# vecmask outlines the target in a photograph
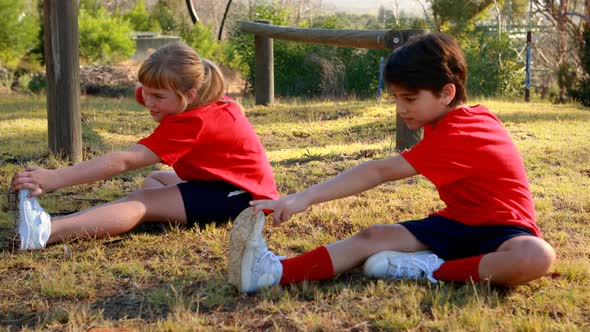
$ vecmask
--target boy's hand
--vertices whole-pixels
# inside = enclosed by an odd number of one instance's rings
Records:
[[[303,211],[310,205],[300,194],[293,194],[277,200],[255,200],[250,202],[250,204],[253,208],[253,212],[257,213],[258,211],[269,210],[273,211],[272,225],[277,226],[290,219],[292,215]]]
[[[14,177],[12,187],[14,191],[18,191],[22,189],[30,189],[30,198],[41,194],[45,192],[49,192],[55,189],[52,184],[55,179],[54,171],[32,166],[26,166],[24,170],[17,173]]]

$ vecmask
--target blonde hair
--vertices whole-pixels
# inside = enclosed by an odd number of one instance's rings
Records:
[[[224,94],[225,88],[225,84],[223,76],[219,67],[212,62],[204,58],[200,58],[196,51],[187,45],[181,42],[171,42],[159,48],[146,59],[141,66],[138,72],[138,79],[140,83],[150,88],[171,90],[181,98],[185,110],[209,104],[220,100]],[[188,104],[187,94],[189,90],[195,88],[196,94],[192,103]]]

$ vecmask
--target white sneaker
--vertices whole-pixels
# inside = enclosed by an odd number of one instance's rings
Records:
[[[433,278],[433,272],[437,270],[444,262],[444,261],[431,251],[425,250],[426,251],[410,252],[384,251],[375,254],[368,258],[363,267],[364,274],[369,277],[376,278],[415,279],[419,279],[426,278],[434,283],[438,282]]]
[[[269,251],[262,235],[262,231],[265,220],[265,216],[261,211],[254,216],[250,207],[240,213],[234,221],[230,236],[229,271],[229,282],[237,287],[241,292],[250,293],[255,292],[261,288],[279,284],[283,270],[280,258]]]
[[[20,241],[20,250],[35,249],[40,249],[44,248],[50,235],[51,229],[50,215],[43,210],[36,198],[32,197],[32,198],[27,197],[29,193],[29,190],[19,190],[19,205],[18,230]]]

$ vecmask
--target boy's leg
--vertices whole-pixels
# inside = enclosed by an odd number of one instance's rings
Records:
[[[411,252],[426,249],[425,245],[420,242],[404,227],[400,225],[394,224],[392,225],[374,225],[349,238],[324,246],[319,247],[307,253],[282,261],[283,268],[282,285],[299,282],[306,280],[321,280],[328,279],[335,275],[352,269],[360,265],[369,257],[378,252],[388,250]]]
[[[390,224],[388,225],[374,225],[349,238],[335,242],[326,246],[330,256],[334,269],[334,274],[336,274],[347,271],[362,264],[367,258],[376,253],[382,251],[389,250],[405,252],[413,252],[427,249],[427,246],[418,240],[414,235],[401,225],[397,224]]]
[[[127,232],[142,222],[149,221],[163,221],[178,222],[182,224],[186,224],[186,215],[183,200],[177,185],[137,190],[126,197],[113,202],[98,206],[63,217],[54,219],[51,224],[51,234],[47,243],[52,243],[81,237],[90,238],[117,235]]]
[[[555,259],[555,253],[553,249],[547,242],[540,238],[532,236],[517,236],[505,241],[496,251],[483,255],[447,261],[434,273],[434,277],[439,280],[454,281],[466,281],[470,280],[477,281],[485,279],[489,279],[493,285],[514,286],[542,277],[551,267]]]
[[[272,268],[273,271],[282,270],[279,283],[283,285],[308,280],[318,280],[329,279],[334,275],[351,269],[361,264],[370,256],[377,252],[386,250],[407,251],[415,251],[426,249],[425,245],[417,240],[406,228],[400,225],[374,225],[349,238],[326,246],[319,247],[307,253],[288,259],[280,260],[281,269],[275,269],[277,263],[266,263],[264,257],[276,259],[275,255],[270,255],[260,233],[252,234],[249,238],[248,242],[244,241],[242,252],[242,257],[230,257],[230,261],[240,261],[242,274],[246,280],[252,276],[256,278],[267,275],[266,271],[260,271],[261,266]],[[271,285],[277,283],[268,283],[256,280],[247,280],[247,287],[240,287],[241,291],[252,292],[258,289],[257,285]]]
[[[541,238],[532,236],[518,236],[510,239],[504,242],[495,252],[485,255],[480,262],[479,275],[481,279],[485,279],[489,278],[493,284],[509,286],[513,286],[525,283],[539,278],[546,274],[552,266],[555,259],[555,253],[551,245]]]

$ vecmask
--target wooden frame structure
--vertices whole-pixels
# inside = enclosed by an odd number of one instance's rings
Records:
[[[243,32],[255,34],[255,104],[260,105],[271,105],[274,101],[274,64],[273,39],[278,39],[299,42],[358,48],[392,50],[404,44],[411,36],[423,33],[423,30],[353,30],[313,29],[277,26],[273,26],[271,21],[258,21],[254,22],[241,22],[240,28]],[[397,114],[396,119],[396,149],[401,150],[407,149],[418,143],[422,137],[422,129],[411,131]]]

